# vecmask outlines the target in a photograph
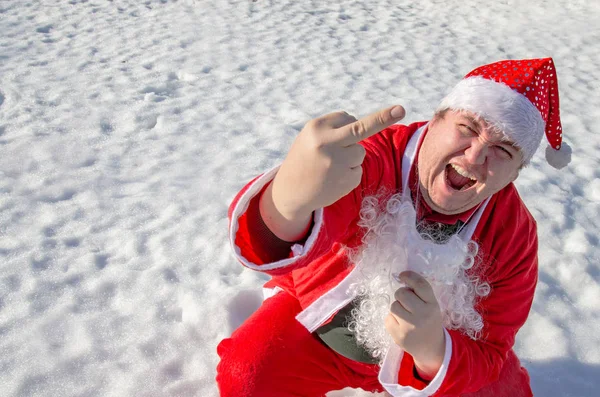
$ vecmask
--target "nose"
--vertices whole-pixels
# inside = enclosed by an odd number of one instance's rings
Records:
[[[488,150],[488,144],[477,139],[473,139],[470,146],[465,150],[465,157],[469,162],[473,164],[480,165],[484,164],[487,156]]]

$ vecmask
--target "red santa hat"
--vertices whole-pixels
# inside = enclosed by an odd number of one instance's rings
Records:
[[[570,148],[562,142],[562,128],[560,119],[558,87],[556,71],[552,58],[541,59],[506,60],[478,67],[465,76],[443,100],[437,110],[467,110],[476,114],[501,131],[520,148],[524,156],[524,164],[529,163],[545,134],[549,144],[546,154],[547,161],[556,168],[562,168],[570,162]]]

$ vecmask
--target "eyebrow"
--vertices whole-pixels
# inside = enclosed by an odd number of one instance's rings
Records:
[[[470,115],[464,114],[463,115],[464,119],[465,118],[475,126],[479,132],[484,129],[484,126],[474,117]],[[502,137],[498,143],[502,143],[507,145],[517,150],[520,150],[520,148],[504,134],[502,132]],[[494,129],[494,128],[487,123],[487,128]]]
[[[481,125],[478,120],[476,120],[473,116],[469,115],[463,115],[463,117],[470,121],[478,130],[482,130],[483,128]]]

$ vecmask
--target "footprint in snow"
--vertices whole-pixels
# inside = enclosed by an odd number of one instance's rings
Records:
[[[103,270],[108,264],[108,262],[109,256],[105,254],[95,254],[94,257],[94,263],[97,269],[99,270]]]
[[[156,115],[147,115],[149,116],[139,117],[137,119],[138,125],[143,129],[145,129],[150,130],[155,128],[158,123],[158,116]]]
[[[36,27],[36,32],[41,33],[47,34],[49,33],[52,28],[53,30],[53,25],[49,24],[47,25],[41,26],[37,28]]]

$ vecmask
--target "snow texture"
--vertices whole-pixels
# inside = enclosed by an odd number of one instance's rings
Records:
[[[360,117],[395,102],[407,106],[407,122],[426,119],[459,79],[476,66],[506,58],[553,57],[558,70],[564,138],[573,151],[571,165],[558,171],[547,164],[540,149],[516,185],[540,226],[540,279],[531,316],[518,337],[516,349],[530,373],[536,396],[595,396],[600,386],[600,135],[596,132],[600,121],[600,28],[600,2],[593,0],[550,1],[402,0],[276,1],[272,0],[3,0],[0,4],[0,396],[216,396],[215,369],[218,359],[214,347],[260,305],[263,275],[242,268],[231,256],[227,235],[227,207],[236,192],[252,177],[282,161],[292,140],[307,120],[341,108]],[[329,396],[364,396],[360,391],[343,390]]]

